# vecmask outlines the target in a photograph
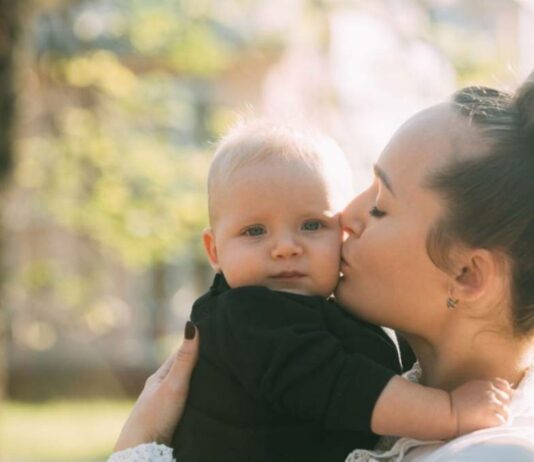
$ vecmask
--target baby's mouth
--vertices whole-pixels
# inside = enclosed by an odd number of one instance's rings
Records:
[[[271,276],[271,278],[276,279],[296,279],[301,278],[305,276],[305,274],[297,271],[284,271]]]

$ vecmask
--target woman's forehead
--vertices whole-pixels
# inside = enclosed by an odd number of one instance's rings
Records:
[[[469,124],[469,120],[456,112],[450,103],[443,103],[421,111],[405,122],[395,134],[382,153],[377,163],[391,178],[392,182],[402,181],[402,177],[408,177],[406,180],[419,182],[425,178],[428,173],[438,169],[454,159],[466,155],[469,150],[479,150],[476,146],[480,144],[476,131]]]

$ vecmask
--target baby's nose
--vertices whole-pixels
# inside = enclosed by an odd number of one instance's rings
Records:
[[[303,251],[302,246],[293,238],[289,236],[285,236],[284,238],[278,239],[274,246],[272,250],[272,258],[276,259],[293,257],[301,255]]]

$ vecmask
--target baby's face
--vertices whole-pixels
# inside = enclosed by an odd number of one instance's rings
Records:
[[[342,234],[339,222],[339,214],[342,204],[333,204],[328,186],[320,174],[296,161],[282,165],[265,161],[257,164],[241,167],[231,178],[228,185],[221,187],[213,201],[217,217],[210,235],[203,237],[213,267],[223,272],[231,288],[249,285],[260,285],[276,290],[311,295],[330,296],[337,283],[339,275],[340,251]]]

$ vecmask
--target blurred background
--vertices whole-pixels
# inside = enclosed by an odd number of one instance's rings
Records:
[[[200,231],[207,223],[204,182],[215,142],[240,114],[258,114],[302,121],[328,131],[346,151],[354,170],[356,190],[369,182],[372,163],[397,126],[418,109],[443,100],[462,85],[481,84],[511,90],[534,69],[534,0],[0,0],[0,172],[2,176],[1,253],[0,460],[9,462],[50,461],[102,461],[107,458],[130,407],[148,374],[179,344],[192,301],[209,286],[212,274],[200,246]]]

